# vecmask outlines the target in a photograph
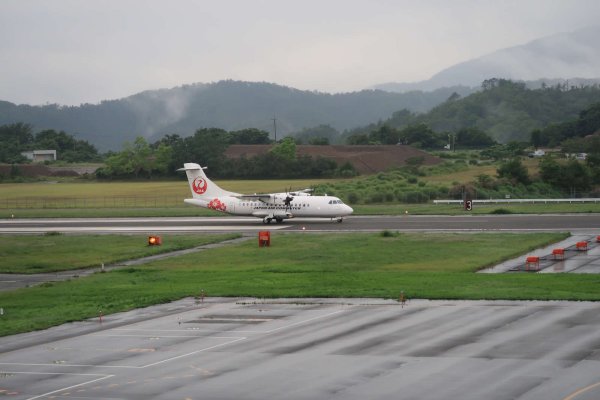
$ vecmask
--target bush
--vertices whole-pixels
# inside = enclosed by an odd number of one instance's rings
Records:
[[[425,203],[429,200],[429,196],[426,194],[419,191],[410,191],[408,192],[401,193],[401,194],[398,198],[399,201],[406,203]]]
[[[349,203],[352,204],[356,204],[360,201],[360,197],[357,192],[353,192],[355,191],[348,193],[347,198]]]
[[[370,203],[382,203],[384,199],[384,197],[382,193],[377,192],[370,194],[368,201]]]

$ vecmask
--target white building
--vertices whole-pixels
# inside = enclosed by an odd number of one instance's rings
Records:
[[[56,150],[34,150],[32,151],[28,151],[20,153],[28,159],[34,162],[55,161],[57,160],[57,154]]]

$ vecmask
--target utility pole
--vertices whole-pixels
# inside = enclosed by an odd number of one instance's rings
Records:
[[[277,136],[276,123],[277,119],[275,117],[271,120],[273,120],[274,132],[274,140],[276,144],[277,141]]]

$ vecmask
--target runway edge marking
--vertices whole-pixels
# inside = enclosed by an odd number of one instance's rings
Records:
[[[68,390],[85,385],[103,380],[105,379],[114,377],[114,375],[107,375],[100,378],[88,381],[78,384],[63,388],[45,393],[43,394],[28,398],[27,400],[33,400],[37,399],[57,393],[63,391]]]

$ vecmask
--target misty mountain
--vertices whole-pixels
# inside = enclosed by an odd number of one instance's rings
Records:
[[[198,129],[214,127],[229,130],[255,128],[272,132],[275,118],[278,138],[303,129],[326,124],[340,131],[368,124],[388,117],[395,111],[405,108],[415,112],[425,112],[444,101],[454,92],[455,88],[446,88],[430,92],[391,93],[378,90],[366,90],[358,92],[339,94],[330,94],[299,90],[274,84],[233,81],[221,81],[216,83],[186,85],[169,89],[146,91],[118,100],[103,101],[99,104],[84,104],[77,106],[46,105],[42,106],[19,105],[0,101],[0,125],[19,122],[31,124],[36,131],[47,129],[63,130],[81,140],[86,140],[102,150],[119,149],[125,141],[131,141],[139,135],[153,141],[167,134],[178,134],[184,137],[191,135]]]
[[[483,82],[481,90],[463,98],[454,96],[426,113],[414,114],[407,112],[396,112],[386,120],[344,133],[346,137],[355,134],[367,134],[384,125],[399,129],[423,124],[439,133],[454,133],[462,129],[475,128],[483,131],[498,142],[505,143],[511,141],[529,141],[532,130],[545,128],[549,125],[576,119],[582,111],[594,104],[600,104],[600,85],[578,86],[557,83],[553,86],[547,86],[537,89],[528,89],[525,83],[493,78]]]
[[[576,85],[596,83],[600,82],[600,55],[600,26],[579,29],[574,32],[557,34],[541,38],[522,45],[495,51],[484,56],[454,65],[439,72],[428,80],[411,83],[388,83],[377,85],[373,88],[395,92],[404,92],[418,90],[432,90],[442,87],[455,86],[478,87],[485,79],[494,78],[527,81],[538,81],[541,86],[541,79],[551,86],[568,80],[570,84]],[[533,83],[530,88],[537,88]]]

